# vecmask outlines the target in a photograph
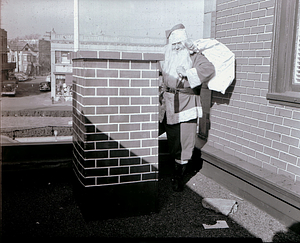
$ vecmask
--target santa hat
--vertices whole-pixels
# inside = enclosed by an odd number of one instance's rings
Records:
[[[171,29],[166,31],[166,36],[169,41],[170,45],[171,44],[183,41],[187,39],[187,35],[185,30],[185,26],[182,24],[177,24]]]

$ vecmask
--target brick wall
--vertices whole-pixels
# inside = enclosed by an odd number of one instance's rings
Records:
[[[217,0],[216,9],[216,39],[228,46],[236,54],[236,80],[224,95],[213,91],[213,106],[211,110],[211,127],[208,140],[209,145],[213,146],[239,158],[267,169],[275,173],[282,174],[300,182],[300,150],[299,146],[300,134],[300,109],[287,106],[270,104],[266,97],[269,85],[271,50],[275,0]]]
[[[157,181],[158,165],[158,60],[162,59],[163,55],[156,53],[139,53],[103,51],[82,51],[74,54],[73,65],[74,92],[73,97],[74,166],[77,177],[84,186],[105,186],[152,181]]]

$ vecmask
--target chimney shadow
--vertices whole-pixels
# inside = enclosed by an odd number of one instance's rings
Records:
[[[140,147],[140,141],[126,139],[117,141],[99,129],[99,125],[95,125],[82,113],[78,116],[74,116],[75,120],[73,123],[73,152],[74,192],[79,205],[86,220],[93,220],[98,219],[139,215],[155,212],[158,210],[157,184],[158,178],[158,159],[153,156],[146,156],[151,154],[151,148],[144,147]],[[127,148],[124,144],[127,144],[133,148]]]

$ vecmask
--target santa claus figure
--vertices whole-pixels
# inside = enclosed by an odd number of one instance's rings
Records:
[[[174,175],[172,181],[172,186],[174,191],[183,191],[183,177],[187,163],[191,160],[196,140],[197,118],[202,116],[202,110],[200,98],[200,90],[203,83],[207,83],[215,74],[215,70],[214,66],[201,52],[197,51],[197,47],[187,37],[186,31],[183,24],[178,24],[170,30],[166,31],[167,43],[165,47],[165,60],[161,63],[162,75],[162,80],[160,100],[161,105],[160,110],[160,134],[166,132],[168,141],[169,151],[174,159]]]

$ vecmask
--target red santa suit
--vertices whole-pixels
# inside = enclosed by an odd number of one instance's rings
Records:
[[[200,98],[201,83],[206,83],[215,75],[215,69],[213,64],[201,53],[194,53],[190,55],[191,61],[191,66],[186,71],[186,76],[182,79],[169,75],[163,71],[162,96],[163,97],[162,104],[160,108],[160,122],[162,123],[160,127],[161,131],[160,132],[166,131],[170,153],[174,157],[176,162],[180,164],[186,164],[191,159],[195,144],[197,123],[197,118],[202,116],[202,108]],[[170,44],[186,39],[184,26],[180,24],[179,29],[172,30],[169,36]]]

